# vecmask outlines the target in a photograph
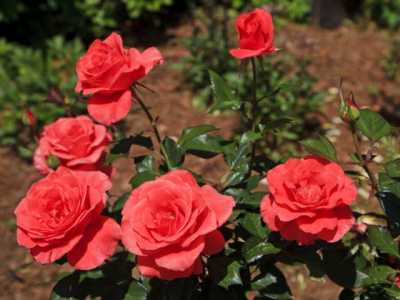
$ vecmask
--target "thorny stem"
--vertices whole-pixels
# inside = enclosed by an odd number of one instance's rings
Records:
[[[360,149],[357,136],[356,134],[355,123],[351,123],[350,125],[353,139],[356,148],[357,158],[358,158],[360,167],[362,167],[366,172],[371,181],[372,185],[372,187],[374,190],[378,190],[378,187],[379,185],[374,175],[368,166],[367,162],[363,159]]]
[[[149,110],[137,94],[133,86],[131,86],[130,89],[132,93],[133,98],[137,101],[145,113],[153,129],[156,139],[159,144],[162,154],[164,157],[167,164],[168,170],[172,170],[172,166],[171,163],[169,159],[169,156],[163,145],[158,131],[156,122],[153,118],[149,111]]]

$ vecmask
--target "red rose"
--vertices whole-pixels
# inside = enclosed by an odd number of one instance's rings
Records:
[[[236,21],[236,30],[239,35],[239,49],[234,49],[230,50],[230,54],[235,57],[241,59],[263,55],[274,51],[278,48],[272,45],[274,37],[272,17],[271,17],[270,13],[265,10],[256,8],[252,13],[241,15]]]
[[[220,252],[224,247],[224,238],[217,228],[223,225],[229,218],[235,203],[233,197],[219,194],[216,190],[209,186],[199,187],[189,171],[175,170],[150,182],[146,182],[132,192],[122,211],[121,239],[126,248],[137,256],[138,267],[142,275],[150,277],[156,277],[168,280],[185,277],[203,272],[200,253],[208,255]]]
[[[95,40],[90,46],[86,54],[78,60],[76,67],[78,77],[78,81],[74,91],[79,92],[83,91],[83,95],[93,94],[88,103],[88,110],[90,115],[97,121],[104,124],[109,125],[120,120],[128,114],[131,108],[132,96],[129,87],[136,81],[143,77],[157,64],[163,64],[163,59],[160,52],[154,47],[148,48],[142,54],[136,48],[124,49],[121,38],[117,33],[113,33],[103,41]]]
[[[83,172],[77,173],[65,168],[59,168],[58,170],[32,185],[26,196],[19,204],[15,210],[17,230],[17,240],[20,245],[29,248],[32,255],[38,262],[43,264],[53,262],[67,254],[68,263],[81,270],[88,270],[96,267],[113,254],[120,237],[120,226],[110,218],[100,215],[105,205],[106,199],[105,191],[111,188],[111,183],[108,177],[101,172]]]
[[[331,242],[335,242],[341,239],[345,233],[351,229],[355,219],[349,206],[357,198],[357,190],[355,184],[344,173],[341,167],[337,164],[320,157],[311,155],[300,159],[289,159],[285,164],[279,165],[268,172],[267,180],[271,194],[264,197],[261,203],[261,215],[271,230],[278,231],[287,240],[296,240],[299,245],[309,245],[319,238]]]
[[[44,175],[53,172],[53,169],[49,168],[46,161],[50,155],[54,156],[59,160],[60,166],[66,167],[73,170],[92,171],[96,171],[100,169],[110,175],[110,167],[101,168],[106,159],[107,154],[105,151],[106,148],[113,139],[111,134],[107,132],[106,127],[99,124],[94,124],[90,118],[86,116],[80,116],[75,118],[60,118],[55,122],[45,126],[43,131],[40,136],[39,145],[34,154],[34,165],[37,171]]]

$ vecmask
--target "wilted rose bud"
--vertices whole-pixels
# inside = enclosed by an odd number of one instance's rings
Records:
[[[349,96],[345,99],[344,100],[341,107],[340,112],[341,119],[346,123],[353,123],[357,121],[360,117],[360,110],[354,100],[354,96],[352,92],[351,92]]]

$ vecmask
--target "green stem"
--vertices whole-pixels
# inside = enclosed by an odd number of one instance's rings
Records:
[[[172,166],[171,163],[169,159],[169,156],[163,145],[161,138],[158,131],[156,123],[149,111],[148,109],[140,98],[137,94],[134,88],[131,85],[130,89],[132,93],[133,98],[137,101],[145,113],[148,119],[149,120],[155,134],[156,139],[160,147],[163,156],[167,164],[168,170],[172,170]]]
[[[356,149],[356,151],[359,162],[360,167],[362,167],[366,172],[371,181],[372,185],[372,187],[376,190],[378,190],[379,185],[374,175],[370,169],[367,164],[364,160],[361,153],[359,145],[357,136],[356,134],[355,123],[351,123],[350,125],[353,139]]]
[[[257,85],[257,73],[255,59],[253,56],[251,59],[252,70],[253,76],[252,97],[251,105],[251,109],[249,113],[248,118],[251,122],[251,129],[254,133],[256,129],[256,123],[254,119],[252,118],[254,110],[256,109],[257,101],[256,89]],[[250,155],[249,171],[248,172],[249,178],[251,175],[252,169],[255,157],[256,147],[256,141],[254,141],[250,143],[249,148],[251,154]]]

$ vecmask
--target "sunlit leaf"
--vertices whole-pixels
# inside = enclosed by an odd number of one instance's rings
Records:
[[[126,294],[124,299],[122,300],[146,300],[147,298],[147,291],[145,287],[136,281],[133,281],[130,285],[127,293]]]
[[[400,158],[398,158],[394,160],[387,163],[383,165],[388,175],[393,178],[400,178]]]
[[[397,244],[394,242],[393,238],[390,233],[386,228],[379,226],[368,225],[368,231],[371,242],[374,246],[383,251],[398,258],[400,258],[400,254],[399,253]]]
[[[369,109],[363,109],[359,112],[361,113],[360,118],[356,123],[356,127],[372,142],[376,142],[377,141],[384,136],[388,135],[391,131],[389,123],[379,114]]]
[[[212,70],[208,70],[210,75],[211,85],[211,87],[218,101],[219,102],[223,102],[227,101],[232,102],[237,100],[237,96],[236,96],[234,91],[228,86],[223,78],[213,71]]]
[[[182,134],[177,143],[180,145],[183,145],[186,140],[189,140],[205,133],[216,130],[218,129],[215,126],[211,125],[198,125],[200,126],[188,127],[183,130]]]
[[[312,154],[319,156],[338,162],[337,156],[336,155],[336,151],[332,143],[326,138],[322,136],[319,136],[319,139],[315,139],[311,138],[306,140],[300,141],[300,144],[304,146],[306,151]]]

